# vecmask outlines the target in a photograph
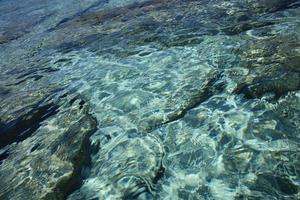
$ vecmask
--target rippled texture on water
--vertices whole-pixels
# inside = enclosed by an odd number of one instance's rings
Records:
[[[296,0],[91,0],[84,1],[30,0],[25,2],[20,0],[0,0],[0,199],[65,199],[69,200],[136,199],[195,199],[220,200],[257,199],[300,199],[300,2]]]

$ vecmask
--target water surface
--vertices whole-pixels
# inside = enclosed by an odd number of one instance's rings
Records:
[[[296,0],[140,0],[88,0],[82,1],[0,0],[0,199],[66,199],[70,200],[135,199],[189,199],[193,200],[284,199],[300,199],[300,7],[300,2]]]

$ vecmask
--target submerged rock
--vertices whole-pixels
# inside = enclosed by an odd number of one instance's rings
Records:
[[[300,35],[296,32],[300,27],[298,23],[290,27],[290,29],[295,31],[289,33],[284,30],[280,31],[277,25],[272,26],[268,28],[262,28],[254,30],[248,32],[243,38],[247,39],[238,51],[240,58],[240,65],[248,69],[249,71],[247,75],[242,77],[236,77],[232,76],[233,79],[237,78],[239,86],[237,88],[237,93],[243,93],[248,98],[255,98],[260,97],[267,93],[273,93],[278,97],[292,91],[296,91],[300,89],[300,77],[298,61]]]
[[[42,122],[41,126],[28,138],[5,147],[7,155],[2,161],[0,168],[0,178],[1,180],[0,199],[64,199],[66,195],[79,185],[80,181],[81,166],[89,159],[89,137],[96,129],[96,121],[88,112],[88,107],[84,105],[81,109],[76,102],[71,106],[61,106],[58,113]]]
[[[256,11],[262,12],[266,12],[267,11],[272,12],[280,10],[283,10],[289,7],[291,7],[296,4],[296,6],[298,2],[299,4],[298,0],[247,0],[246,2],[248,3],[250,7],[251,7]]]
[[[31,0],[24,4],[17,0],[13,2],[0,0],[0,99],[0,199],[7,199],[141,199],[299,199],[299,132],[299,91],[300,87],[299,52],[299,2],[294,0],[246,0],[214,0],[188,1],[184,0],[114,1],[46,1]],[[20,26],[13,28],[16,22],[21,22]]]
[[[85,180],[81,188],[68,197],[69,200],[76,199],[130,199],[135,198],[140,194],[146,191],[150,192],[155,189],[154,185],[157,178],[159,178],[163,172],[163,157],[165,153],[162,145],[158,138],[150,134],[143,135],[138,133],[132,132],[115,138],[107,144],[100,148],[99,152],[92,156],[93,167],[89,175],[89,178]]]

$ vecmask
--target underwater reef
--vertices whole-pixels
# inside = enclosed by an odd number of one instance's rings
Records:
[[[120,199],[215,200],[300,200],[300,0],[90,0],[84,1],[62,0],[0,0],[0,200],[116,200]]]

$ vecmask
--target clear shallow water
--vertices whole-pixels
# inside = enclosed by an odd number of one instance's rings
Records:
[[[1,73],[0,78],[1,102],[0,199],[217,199],[299,199],[299,103],[300,99],[299,54],[299,1],[212,1],[86,1],[75,2],[35,1],[22,2],[5,0],[0,2],[0,39]]]

